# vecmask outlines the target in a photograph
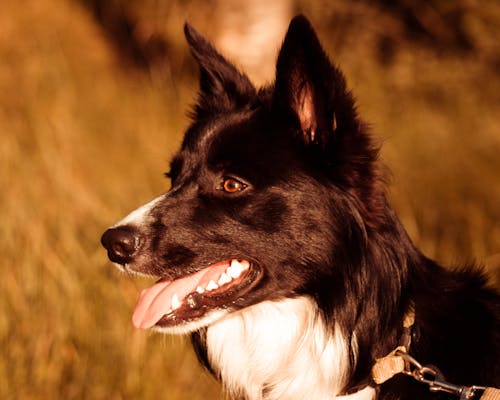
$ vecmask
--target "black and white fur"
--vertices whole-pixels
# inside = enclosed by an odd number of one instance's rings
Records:
[[[473,268],[445,269],[423,255],[414,245],[387,202],[378,159],[378,148],[365,125],[359,118],[341,72],[330,62],[307,19],[298,15],[291,23],[278,57],[275,83],[259,90],[190,26],[186,24],[186,37],[201,70],[200,91],[181,149],[171,163],[172,188],[107,231],[102,239],[112,260],[126,271],[172,279],[181,279],[222,260],[241,259],[250,261],[257,274],[243,294],[224,303],[212,298],[197,318],[178,317],[175,324],[154,327],[166,333],[190,333],[200,361],[219,378],[231,396],[250,400],[305,399],[314,400],[337,399],[367,400],[376,399],[453,399],[453,395],[430,393],[425,386],[402,374],[377,387],[370,379],[373,363],[395,348],[401,340],[405,315],[414,311],[415,322],[411,330],[410,354],[423,363],[436,364],[450,381],[463,384],[500,385],[499,338],[499,295],[486,285],[485,275]],[[224,189],[229,178],[239,189],[234,192]]]

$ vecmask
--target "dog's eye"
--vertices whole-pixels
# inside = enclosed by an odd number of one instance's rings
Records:
[[[234,193],[239,192],[243,190],[247,187],[247,185],[233,178],[224,178],[223,182],[222,183],[222,190],[227,193]]]

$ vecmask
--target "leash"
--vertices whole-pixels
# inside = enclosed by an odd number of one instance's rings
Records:
[[[410,312],[405,318],[404,325],[404,344],[398,347],[386,356],[378,359],[372,369],[372,378],[375,383],[379,385],[398,374],[405,374],[410,376],[419,382],[428,385],[431,392],[445,392],[455,395],[461,400],[500,400],[500,389],[491,387],[458,385],[446,381],[442,373],[435,366],[429,365],[423,366],[414,358],[407,353],[411,343],[411,334],[410,330],[414,323],[414,312]]]
[[[387,356],[377,360],[372,370],[372,375],[373,381],[377,384],[382,384],[387,380],[400,373],[408,375],[412,377],[419,382],[428,385],[431,392],[444,392],[455,395],[461,400],[471,400],[475,399],[484,400],[500,400],[500,389],[474,385],[470,386],[453,384],[447,381],[439,369],[431,365],[422,365],[414,358],[407,353],[404,346],[400,346]]]
[[[434,393],[445,392],[457,396],[459,400],[500,400],[500,389],[492,387],[479,386],[475,385],[468,386],[454,384],[447,381],[444,376],[438,368],[432,365],[423,365],[414,358],[408,354],[411,343],[411,331],[414,324],[415,316],[413,309],[410,309],[406,315],[403,323],[403,332],[399,346],[386,356],[376,360],[371,372],[371,382],[379,386],[396,375],[403,374],[410,376],[419,382],[428,385],[430,391]],[[345,393],[348,395],[365,386],[357,386]]]

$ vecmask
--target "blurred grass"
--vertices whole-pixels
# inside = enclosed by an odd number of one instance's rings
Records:
[[[218,399],[219,387],[199,368],[185,339],[151,334],[134,330],[130,322],[131,311],[142,282],[119,275],[109,264],[98,240],[102,231],[124,214],[167,188],[167,182],[161,177],[170,155],[179,143],[186,120],[184,116],[196,84],[189,74],[179,74],[186,66],[187,50],[181,41],[182,24],[186,15],[200,21],[202,32],[209,22],[196,12],[199,3],[192,1],[186,9],[173,1],[167,30],[182,55],[169,79],[158,82],[157,78],[124,71],[91,17],[77,2],[46,0],[5,3],[0,18],[0,239],[0,399]],[[414,240],[431,256],[447,263],[463,259],[494,260],[500,253],[500,83],[498,67],[481,56],[498,53],[498,45],[500,6],[495,2],[484,2],[470,18],[471,29],[481,47],[479,54],[470,57],[440,56],[420,46],[402,48],[391,66],[380,66],[371,52],[373,32],[384,26],[354,24],[348,37],[340,41],[334,26],[320,32],[329,50],[344,69],[359,100],[360,111],[386,143],[383,155],[392,172],[391,198]],[[314,20],[321,23],[323,9],[320,1],[300,5]],[[331,12],[343,12],[348,2],[340,2]],[[500,276],[493,262],[490,271]]]

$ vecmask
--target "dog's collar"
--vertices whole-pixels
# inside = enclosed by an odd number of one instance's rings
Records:
[[[380,385],[398,374],[405,374],[411,376],[418,381],[429,386],[430,392],[444,392],[456,395],[461,399],[476,400],[500,400],[500,389],[489,387],[473,385],[470,386],[453,384],[445,380],[444,376],[437,367],[430,365],[422,365],[414,358],[409,354],[409,350],[411,342],[411,329],[414,323],[415,316],[413,311],[407,314],[404,323],[404,330],[402,338],[403,343],[386,356],[376,360],[372,370],[371,379],[376,386]]]
[[[345,389],[342,395],[350,395],[362,390],[369,386],[375,387],[383,383],[395,375],[404,371],[405,366],[405,362],[403,358],[396,354],[399,351],[408,352],[411,344],[412,330],[415,320],[415,314],[413,308],[411,308],[406,314],[403,323],[403,332],[399,341],[398,347],[385,356],[376,360],[369,376],[357,384]]]
[[[403,333],[398,347],[385,356],[376,360],[371,372],[371,378],[376,385],[380,385],[397,374],[404,372],[407,368],[407,362],[401,354],[408,354],[410,349],[412,336],[411,331],[415,321],[415,314],[412,308],[406,315],[403,324]]]

